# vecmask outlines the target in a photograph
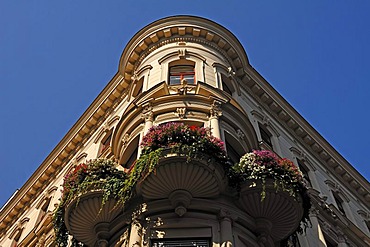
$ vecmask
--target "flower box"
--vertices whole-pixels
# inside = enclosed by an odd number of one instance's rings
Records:
[[[186,152],[174,152],[170,149],[164,149],[162,153],[154,172],[138,183],[137,190],[145,199],[160,199],[169,198],[172,192],[179,190],[187,191],[193,197],[209,198],[218,196],[225,189],[226,179],[224,171],[221,164],[217,163],[213,158],[208,155],[200,153],[193,157],[192,158],[188,157]]]
[[[107,243],[111,236],[109,232],[109,223],[117,217],[122,212],[122,208],[117,206],[117,200],[110,198],[102,205],[103,199],[103,192],[98,190],[96,191],[88,192],[75,198],[66,206],[64,218],[66,227],[71,235],[78,241],[88,246],[96,246],[98,242],[105,242]]]
[[[68,246],[77,247],[82,245],[93,246],[99,242],[104,245],[108,243],[110,237],[109,228],[109,223],[119,215],[122,210],[124,201],[129,197],[127,191],[121,188],[125,188],[127,175],[121,171],[117,169],[117,165],[114,161],[107,159],[90,160],[87,164],[81,164],[77,166],[64,177],[62,196],[60,204],[54,213],[53,220],[57,246],[66,247]],[[72,235],[71,245],[68,244],[70,235]]]
[[[257,232],[262,235],[271,237],[274,242],[282,240],[292,234],[299,227],[303,214],[302,198],[299,195],[296,197],[291,196],[287,191],[277,190],[273,179],[266,179],[264,186],[261,180],[253,180],[245,181],[241,186],[240,196],[239,201],[243,209],[247,213],[256,220],[257,228]],[[264,198],[262,201],[262,194],[264,194]]]
[[[257,228],[256,231],[259,235],[260,241],[270,241],[270,245],[298,232],[302,233],[301,221],[305,228],[309,221],[309,210],[311,205],[306,186],[303,179],[301,171],[288,159],[277,157],[273,152],[266,150],[254,150],[253,152],[245,154],[238,163],[233,166],[230,178],[231,184],[239,189],[240,193],[239,201],[242,209],[255,219]]]

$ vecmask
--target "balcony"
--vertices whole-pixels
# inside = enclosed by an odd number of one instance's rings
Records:
[[[122,207],[117,207],[117,200],[110,198],[103,203],[104,192],[100,191],[92,191],[84,194],[73,200],[66,206],[64,218],[65,218],[65,224],[68,231],[74,238],[88,246],[103,246],[108,243],[111,236],[110,229],[110,222],[116,218],[122,211]]]
[[[239,207],[255,219],[257,233],[260,244],[264,246],[275,246],[275,244],[291,235],[302,231],[301,221],[305,227],[309,221],[309,210],[311,205],[306,186],[304,183],[301,171],[288,159],[282,159],[269,150],[257,150],[246,154],[241,158],[239,163],[233,166],[233,176],[231,180],[234,180],[240,190],[240,195],[238,201]]]

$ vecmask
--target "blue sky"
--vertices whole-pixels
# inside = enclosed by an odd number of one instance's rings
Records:
[[[0,101],[1,105],[0,142],[0,207],[16,189],[21,187],[77,120],[117,71],[120,56],[129,39],[144,26],[160,18],[173,15],[184,14],[201,16],[219,23],[235,34],[243,45],[253,67],[325,138],[366,178],[370,179],[368,160],[370,137],[369,122],[370,66],[370,2],[341,0],[315,1],[249,1],[245,0],[213,1],[113,1],[84,0],[76,1],[34,1],[0,0]]]

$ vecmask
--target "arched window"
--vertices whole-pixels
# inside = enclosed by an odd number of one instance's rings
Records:
[[[196,80],[195,79],[195,63],[191,61],[184,59],[180,59],[169,64],[169,85],[180,85],[183,80],[187,80],[187,84],[195,84]]]

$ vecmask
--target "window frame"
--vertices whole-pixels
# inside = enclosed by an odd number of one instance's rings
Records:
[[[150,247],[211,247],[211,240],[208,238],[159,238],[157,239],[151,239],[150,243]],[[166,241],[167,243],[172,245],[166,245]],[[189,245],[190,241],[192,245]],[[183,244],[187,244],[188,245],[183,245]],[[176,245],[173,244],[178,244]]]
[[[188,84],[196,85],[195,65],[194,63],[193,65],[187,64],[177,64],[173,65],[169,65],[169,79],[168,77],[169,85],[172,86],[180,85],[182,84],[182,80],[187,80]],[[190,71],[190,69],[187,71],[171,71],[172,69],[176,69],[176,67],[188,67],[192,69]],[[194,76],[192,78],[193,82],[188,81],[185,76],[189,76],[190,75]],[[181,77],[178,79],[178,83],[177,84],[177,79],[172,80],[172,77]],[[176,83],[171,82],[173,81],[176,81]]]
[[[259,130],[261,139],[262,142],[269,147],[270,147],[271,150],[274,150],[273,140],[272,139],[273,135],[269,132],[265,126],[259,123],[258,126],[259,126]]]

